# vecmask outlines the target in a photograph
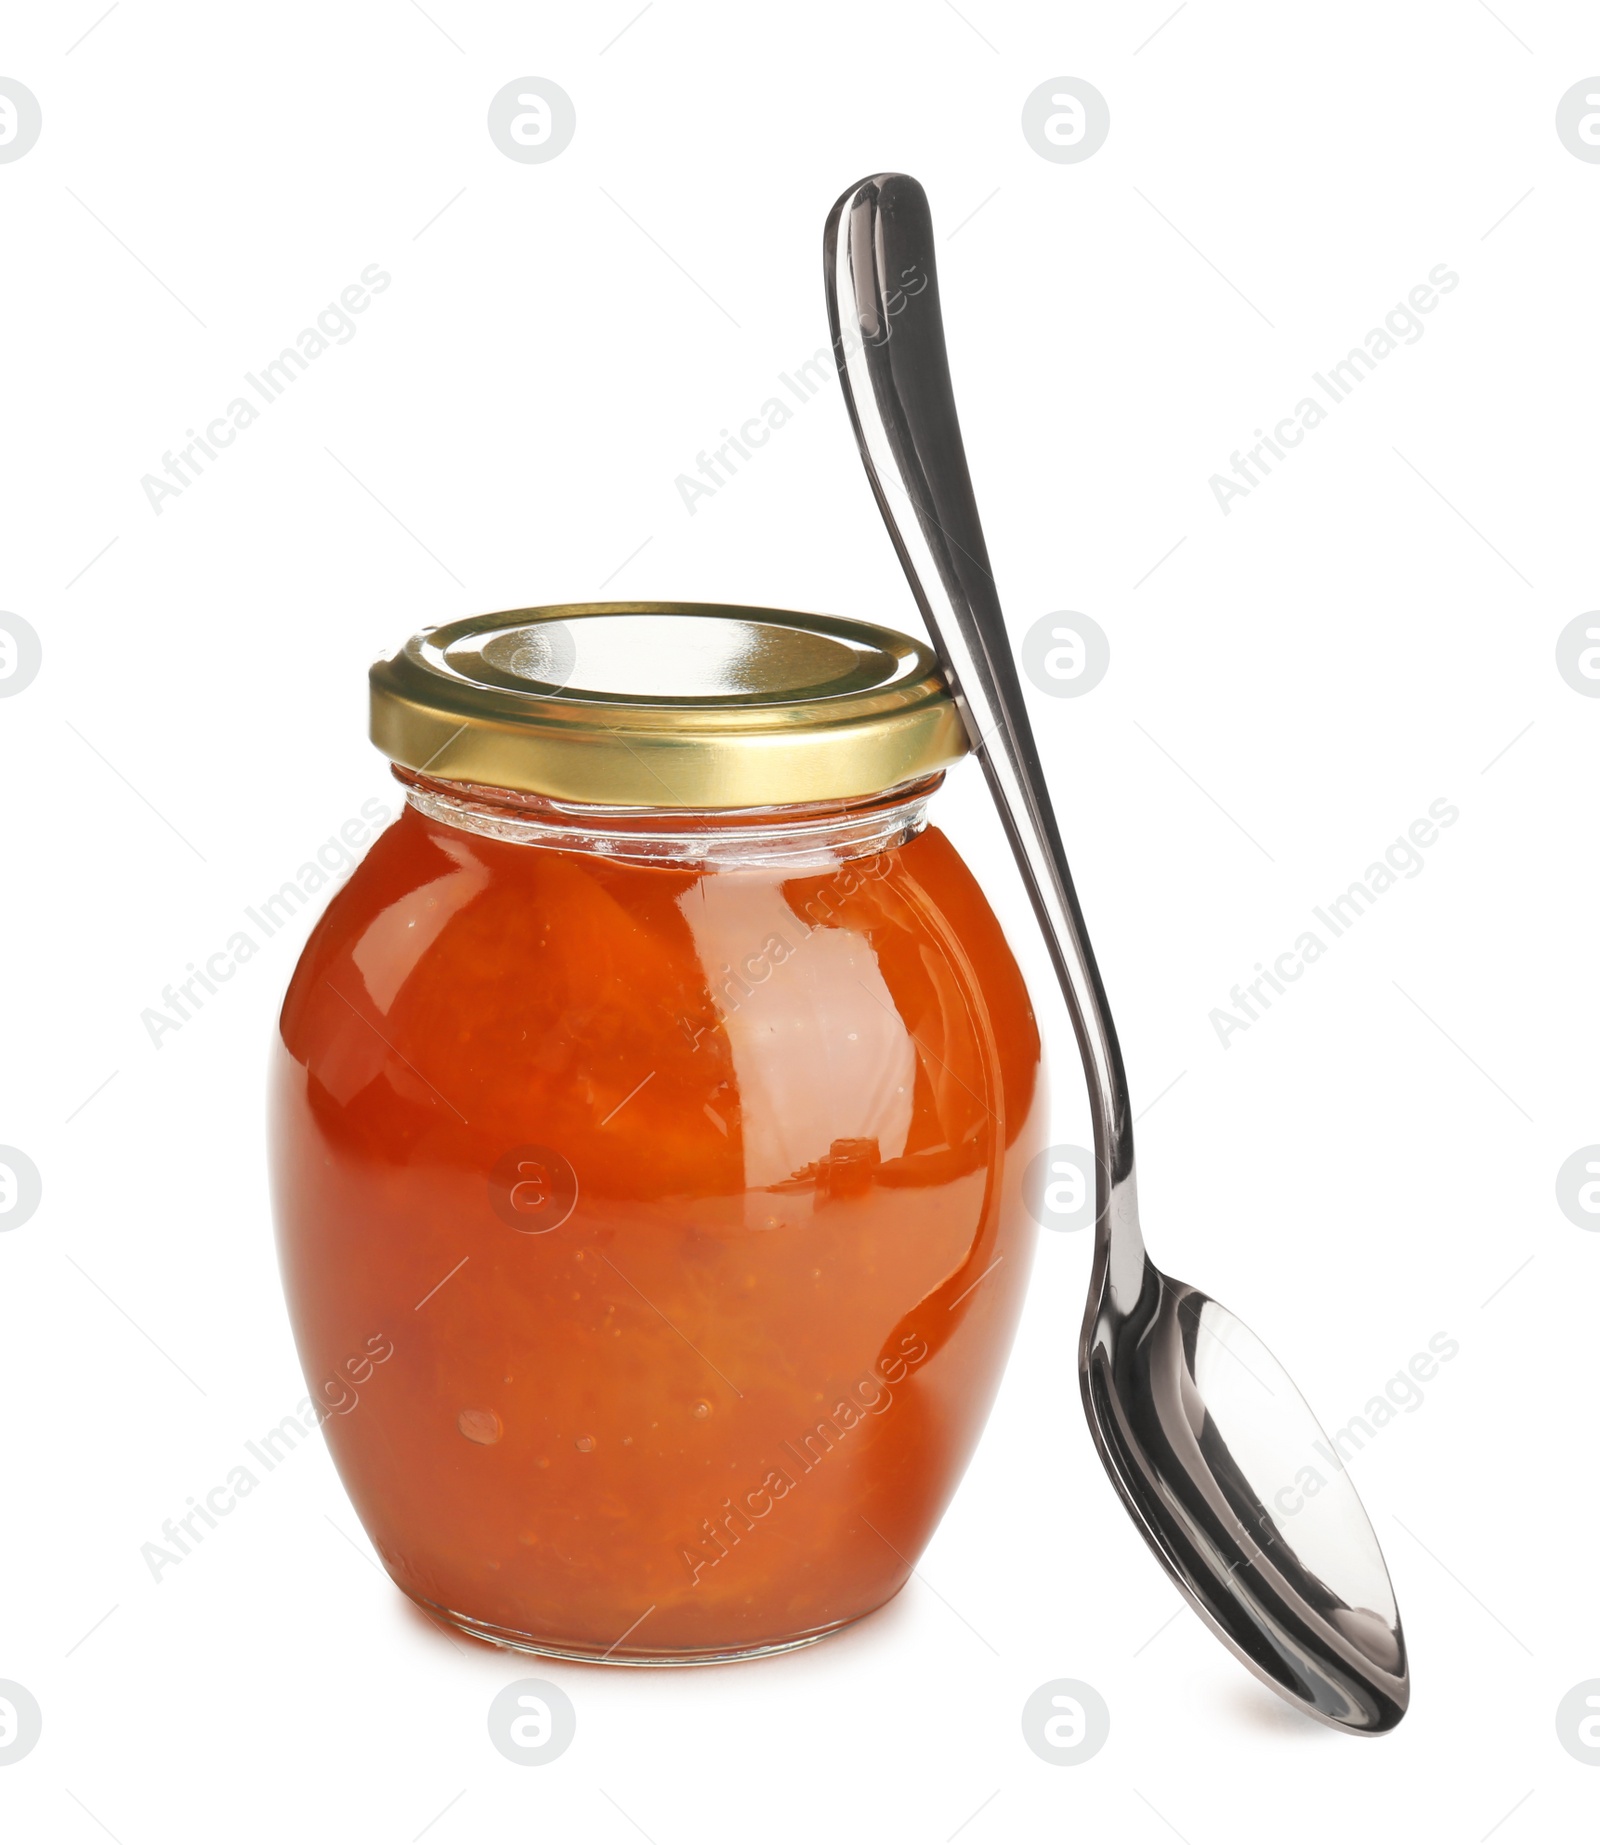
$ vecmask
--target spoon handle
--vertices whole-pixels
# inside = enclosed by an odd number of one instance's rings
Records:
[[[882,173],[861,181],[839,198],[825,232],[825,267],[830,323],[841,380],[860,451],[884,520],[941,658],[974,751],[983,766],[1043,931],[1072,1018],[1090,1091],[1098,1165],[1097,1211],[1102,1231],[1112,1189],[1132,1173],[1133,1149],[1127,1086],[1115,1029],[1072,883],[997,595],[968,471],[949,372],[937,283],[931,213],[921,184],[904,174]]]

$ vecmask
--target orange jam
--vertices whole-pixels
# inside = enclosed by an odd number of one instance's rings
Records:
[[[879,1607],[903,1585],[963,1473],[993,1398],[1019,1310],[1033,1242],[1020,1176],[1045,1139],[1038,1031],[1021,977],[983,893],[945,836],[921,825],[919,804],[940,778],[861,801],[759,811],[777,852],[742,851],[749,815],[677,816],[700,842],[661,845],[658,816],[595,819],[538,800],[407,777],[413,800],[339,892],[312,935],[286,998],[273,1070],[273,1172],[282,1262],[300,1353],[342,1481],[388,1570],[406,1594],[460,1628],[534,1651],[639,1664],[716,1659],[804,1644]]]

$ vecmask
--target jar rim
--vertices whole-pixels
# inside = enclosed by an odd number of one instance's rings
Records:
[[[879,854],[914,837],[927,826],[927,805],[943,779],[942,771],[867,797],[778,806],[713,809],[646,808],[567,802],[529,793],[457,783],[418,774],[396,765],[392,771],[405,790],[407,804],[432,822],[513,845],[588,853],[626,863],[704,871],[830,865]]]
[[[967,752],[965,732],[937,660],[924,644],[886,627],[828,616],[737,605],[633,601],[545,606],[478,615],[423,630],[370,672],[372,741],[398,766],[443,779],[613,807],[722,810],[857,798],[941,772]]]

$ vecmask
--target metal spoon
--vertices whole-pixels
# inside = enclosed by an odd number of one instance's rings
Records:
[[[1090,1092],[1098,1173],[1095,1259],[1078,1355],[1083,1399],[1095,1446],[1135,1522],[1199,1615],[1263,1682],[1317,1719],[1353,1732],[1378,1733],[1395,1727],[1408,1705],[1407,1651],[1382,1552],[1340,1458],[1283,1369],[1241,1323],[1201,1291],[1167,1277],[1147,1258],[1139,1226],[1128,1088],[1113,1023],[1073,887],[994,586],[963,449],[944,345],[929,208],[921,185],[903,174],[881,173],[852,186],[832,209],[825,232],[825,272],[835,353],[859,448],[882,514],[939,653],[1025,879],[1070,1010]]]

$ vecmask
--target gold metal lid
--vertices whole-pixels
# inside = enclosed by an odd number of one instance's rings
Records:
[[[545,607],[474,616],[423,631],[370,672],[372,741],[395,763],[430,776],[606,806],[699,809],[760,807],[866,796],[946,769],[967,750],[964,731],[935,658],[926,646],[887,628],[830,617],[736,606],[664,602],[619,602]]]

